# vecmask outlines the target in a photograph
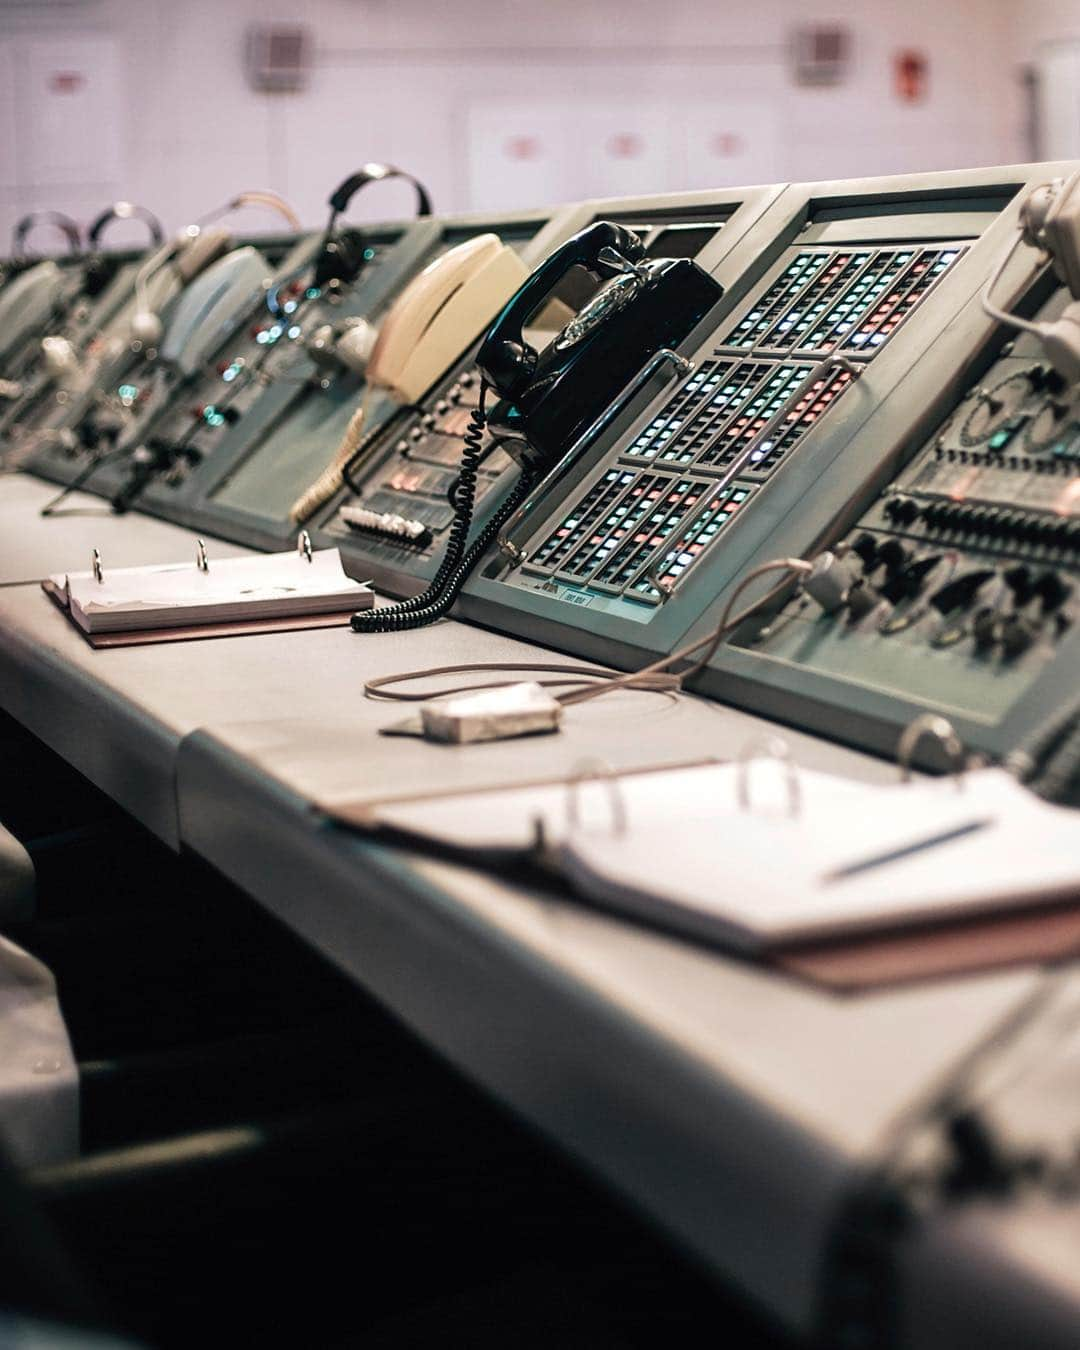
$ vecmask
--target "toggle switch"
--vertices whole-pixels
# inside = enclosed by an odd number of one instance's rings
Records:
[[[943,586],[930,597],[930,604],[943,615],[969,607],[984,584],[994,576],[993,569],[979,569],[955,578]]]

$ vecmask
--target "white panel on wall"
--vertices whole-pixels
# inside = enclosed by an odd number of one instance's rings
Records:
[[[468,195],[472,209],[497,210],[569,200],[575,195],[568,185],[568,165],[574,153],[574,143],[569,137],[568,119],[563,109],[549,101],[517,103],[507,99],[480,99],[471,104],[467,117]]]
[[[21,136],[19,175],[24,184],[57,185],[84,183],[116,184],[123,178],[124,167],[123,133],[125,101],[121,64],[116,39],[104,35],[35,40],[20,44],[18,77]]]
[[[534,202],[635,195],[763,181],[780,177],[779,114],[765,103],[702,103],[677,100],[591,100],[568,107],[547,102],[517,102],[501,99],[477,99],[470,107],[468,122],[469,187],[473,205],[489,208],[512,207]]]
[[[306,96],[278,96],[281,136],[275,142],[275,160],[284,165],[285,192],[307,221],[321,224],[326,218],[328,196],[343,178],[369,161],[390,162],[420,178],[429,189],[437,212],[446,213],[462,207],[456,177],[460,157],[454,153],[461,134],[450,113],[458,74],[456,68],[407,64],[396,60],[393,65],[333,64],[328,61],[316,67]],[[406,185],[388,182],[366,188],[349,208],[348,219],[399,219],[413,214],[416,194]]]
[[[1036,60],[1037,84],[1037,131],[1039,157],[1045,159],[1064,159],[1080,156],[1080,41],[1047,46],[1040,51]]]
[[[15,116],[16,101],[15,78],[16,68],[13,45],[10,41],[0,42],[0,186],[11,187],[17,183],[17,170]]]
[[[672,112],[663,104],[654,101],[627,100],[601,104],[588,103],[571,111],[567,133],[570,154],[565,165],[566,179],[563,197],[599,197],[639,195],[654,191],[649,184],[660,182],[666,185],[672,181],[672,166],[669,151]]]
[[[680,180],[683,187],[702,189],[777,180],[783,177],[780,144],[780,121],[775,104],[750,101],[699,104],[684,110],[678,143],[672,146],[673,159],[680,161]]]

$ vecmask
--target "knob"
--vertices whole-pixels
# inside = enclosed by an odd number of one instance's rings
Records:
[[[902,495],[894,495],[887,500],[884,507],[884,512],[889,519],[901,524],[908,524],[918,515],[919,509],[917,504],[912,498]]]
[[[875,537],[867,531],[863,531],[852,544],[851,550],[863,563],[864,567],[868,572],[876,566],[878,559],[878,546]]]
[[[972,631],[976,648],[985,651],[994,645],[999,639],[999,613],[991,607],[982,607],[975,615],[972,624]]]
[[[1020,656],[1031,647],[1037,635],[1037,631],[1030,621],[1019,615],[1008,616],[1002,626],[1001,639],[1006,655],[1014,658]]]
[[[1068,598],[1071,593],[1071,588],[1056,571],[1048,570],[1041,574],[1034,584],[1033,591],[1042,601],[1041,607],[1044,615],[1052,613],[1059,608]]]
[[[881,588],[882,595],[892,603],[897,603],[902,600],[912,598],[918,595],[927,576],[940,563],[940,555],[932,555],[911,563],[907,566],[892,573],[886,583]]]
[[[1012,591],[1015,605],[1023,606],[1032,596],[1032,578],[1030,570],[1027,566],[1020,564],[1009,569],[1003,575],[1003,579],[1007,587]]]
[[[878,562],[883,565],[890,574],[905,566],[910,558],[910,550],[895,539],[888,539],[880,547],[878,551]]]
[[[857,622],[877,607],[882,598],[874,588],[864,581],[860,580],[853,585],[848,594],[847,601],[849,617],[852,622]]]

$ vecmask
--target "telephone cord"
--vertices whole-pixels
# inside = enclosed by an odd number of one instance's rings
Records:
[[[482,541],[485,549],[491,539],[491,521],[467,553],[466,548],[474,509],[478,471],[483,452],[483,437],[486,426],[487,382],[482,380],[477,407],[472,410],[469,428],[465,434],[454,502],[454,513],[443,558],[431,583],[422,593],[388,608],[364,611],[354,615],[351,621],[354,631],[362,633],[389,633],[426,626],[448,611],[469,572],[461,570],[462,562],[471,564]],[[514,500],[514,510],[519,502],[521,479],[506,501]],[[496,529],[500,528],[505,518],[500,509]]]
[[[622,688],[647,692],[674,693],[681,690],[685,680],[697,674],[707,664],[720,642],[758,612],[775,602],[789,585],[793,575],[803,575],[812,565],[800,559],[783,558],[762,565],[747,575],[732,592],[717,628],[662,659],[634,672],[618,672],[566,663],[474,663],[417,670],[380,677],[365,683],[365,695],[376,699],[415,702],[515,684],[516,680],[489,681],[418,693],[391,692],[391,686],[423,678],[435,678],[449,674],[534,672],[559,675],[558,679],[537,681],[543,686],[572,686],[555,698],[566,707]],[[758,599],[733,615],[734,604],[752,582],[765,573],[783,570],[784,576]],[[705,650],[687,670],[674,673],[670,668]]]

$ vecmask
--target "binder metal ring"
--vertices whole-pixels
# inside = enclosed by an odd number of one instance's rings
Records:
[[[788,804],[788,814],[793,819],[801,814],[802,800],[797,768],[792,760],[789,745],[779,737],[766,735],[752,738],[740,751],[737,763],[737,802],[740,810],[751,810],[750,785],[750,769],[753,762],[760,757],[775,760],[784,765]]]
[[[311,539],[308,531],[305,529],[300,531],[297,542],[298,555],[310,564],[313,560],[313,553]]]
[[[617,778],[611,766],[605,760],[593,759],[580,763],[567,781],[566,818],[568,827],[578,828],[580,821],[578,798],[580,786],[589,781],[603,782],[607,788],[611,807],[613,833],[618,836],[626,835],[627,828],[627,813],[625,801],[619,788]]]
[[[200,537],[197,541],[196,562],[199,570],[204,573],[208,573],[210,569],[204,540]]]
[[[928,737],[937,741],[952,762],[952,771],[958,790],[962,788],[966,762],[963,744],[953,725],[945,718],[937,714],[925,713],[916,717],[906,726],[899,739],[896,756],[902,782],[910,782],[912,775],[912,759],[919,742]]]
[[[100,551],[96,547],[92,549],[92,571],[95,581],[99,584],[103,584],[104,580],[102,563]]]

